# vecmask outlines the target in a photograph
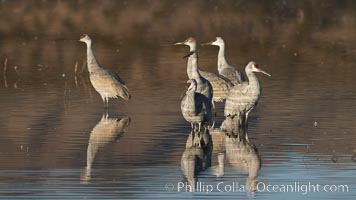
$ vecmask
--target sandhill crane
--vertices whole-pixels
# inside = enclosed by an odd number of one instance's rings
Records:
[[[186,121],[190,122],[193,130],[195,130],[195,126],[197,123],[199,133],[201,129],[201,125],[204,123],[210,124],[212,122],[212,118],[211,101],[207,97],[202,94],[197,92],[197,82],[195,79],[191,79],[187,81],[187,83],[188,89],[185,96],[183,98],[181,102],[181,108],[182,114]]]
[[[198,68],[200,75],[210,82],[213,88],[213,101],[216,102],[221,102],[225,100],[228,94],[229,90],[233,85],[227,78],[218,75]],[[176,43],[173,45],[185,45],[189,46],[190,50],[190,52],[197,52],[196,44],[196,40],[192,37],[188,37],[185,41]],[[187,66],[187,74],[189,79],[192,79],[192,63],[190,59],[188,59]]]
[[[108,105],[109,98],[116,98],[121,97],[125,100],[129,100],[131,97],[130,93],[123,80],[114,72],[108,69],[104,69],[98,62],[96,58],[92,49],[92,39],[86,34],[82,34],[79,41],[86,43],[87,49],[87,63],[89,74],[90,80],[92,84],[95,89],[100,95],[107,109]]]
[[[197,86],[197,92],[202,94],[205,96],[212,102],[213,94],[213,90],[212,86],[209,81],[202,77],[198,69],[198,60],[197,53],[196,51],[192,51],[190,52],[182,58],[187,58],[188,56],[188,62],[191,61],[191,70],[192,68],[191,75],[191,79],[195,79]]]
[[[216,37],[216,38],[214,41],[203,44],[201,45],[212,45],[217,46],[219,47],[218,58],[218,70],[219,74],[225,77],[231,81],[234,85],[236,85],[243,82],[245,79],[242,73],[238,70],[232,66],[227,63],[225,56],[225,45],[224,40],[220,37]]]
[[[254,109],[258,102],[261,93],[261,89],[259,81],[257,77],[253,72],[260,72],[265,74],[271,77],[271,75],[264,71],[260,69],[258,65],[254,61],[250,61],[247,65],[245,69],[246,74],[248,78],[248,82],[244,82],[240,84],[236,85],[231,89],[226,101],[225,106],[224,113],[225,117],[230,117],[232,118],[237,117],[240,119],[245,121],[245,128],[247,128],[247,124],[249,113]],[[240,125],[242,124],[240,120]]]

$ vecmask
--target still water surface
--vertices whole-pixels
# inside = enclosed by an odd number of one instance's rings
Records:
[[[352,20],[353,12],[347,12],[346,6],[338,6],[333,2],[338,14],[344,11],[341,22],[328,18],[327,11],[328,6],[316,17],[308,12],[308,5],[292,5],[290,9],[295,9],[299,18],[293,20],[287,15],[273,13],[260,25],[253,24],[264,17],[245,16],[248,26],[235,21],[221,25],[221,31],[203,32],[199,29],[181,30],[177,27],[171,27],[175,34],[168,34],[163,24],[168,16],[177,18],[181,25],[192,26],[189,22],[181,22],[177,5],[166,5],[174,15],[162,14],[154,16],[161,20],[161,25],[151,27],[144,37],[138,28],[114,37],[107,33],[97,34],[91,26],[78,25],[78,29],[57,34],[57,26],[44,33],[42,28],[32,31],[30,36],[6,31],[0,41],[1,59],[8,59],[6,78],[1,76],[0,99],[0,199],[7,199],[206,199],[352,199],[356,194],[356,137],[355,82],[356,70],[354,66],[356,53],[355,39],[348,36],[356,30],[355,23],[344,24],[342,20]],[[209,41],[219,34],[225,38],[228,62],[242,70],[244,65],[253,59],[273,77],[259,76],[262,87],[262,95],[258,106],[251,114],[249,126],[250,144],[236,142],[217,130],[211,130],[211,165],[196,175],[196,181],[206,186],[211,185],[215,188],[210,193],[200,190],[192,193],[178,190],[178,183],[184,180],[181,161],[187,153],[186,144],[189,140],[190,126],[183,118],[180,111],[180,99],[186,79],[186,61],[181,58],[187,51],[187,47],[178,47],[171,44],[194,35],[200,43]],[[118,72],[132,92],[132,101],[110,100],[109,117],[104,117],[105,111],[100,97],[91,86],[86,72],[74,74],[76,62],[80,72],[86,57],[85,45],[76,41],[82,32],[92,33],[95,54],[103,65]],[[237,148],[235,156],[258,156],[261,160],[261,167],[251,182],[275,185],[313,184],[326,185],[347,185],[349,192],[268,192],[259,184],[261,191],[227,191],[221,192],[217,190],[217,184],[245,186],[251,174],[229,157],[229,148]],[[217,47],[200,47],[199,64],[206,70],[217,72],[216,65]],[[226,20],[223,16],[244,11],[218,10],[236,4],[227,2],[210,14],[205,13],[205,18],[220,16],[220,20]],[[253,30],[250,35],[242,34],[240,38],[228,31],[235,22],[241,30],[247,26]],[[267,16],[272,7],[252,4],[248,6],[260,8],[257,12]],[[219,102],[216,124],[218,128],[223,120],[223,104]],[[43,3],[44,8],[64,6]],[[211,4],[200,2],[191,5],[204,5],[210,8]],[[153,3],[150,8],[156,9],[157,5]],[[127,6],[127,13],[134,8]],[[199,9],[194,6],[190,13]],[[300,17],[304,11],[306,19]],[[276,15],[281,18],[274,22]]]

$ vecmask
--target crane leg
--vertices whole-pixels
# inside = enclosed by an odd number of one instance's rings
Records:
[[[212,101],[212,105],[213,111],[214,112],[213,115],[213,119],[212,128],[216,127],[215,126],[216,114],[217,116],[216,111],[215,105],[214,101]]]
[[[107,116],[108,114],[108,98],[107,97],[103,98],[105,99],[104,102],[105,110]]]
[[[199,141],[198,143],[198,147],[201,147],[201,142],[202,134],[200,130],[201,123],[200,125],[199,123],[199,130],[198,135],[199,133],[198,137]]]
[[[249,112],[247,112],[245,116],[245,128],[247,131],[248,127],[248,120]]]
[[[247,130],[243,133],[245,133],[245,137],[246,141],[250,142],[249,141],[248,134],[248,130],[246,129]]]
[[[216,119],[214,117],[211,127],[213,130],[215,126],[215,123]]]
[[[243,121],[244,115],[240,113],[239,114],[235,116],[235,117],[239,118],[237,119],[238,121],[238,128],[243,128]]]
[[[191,143],[191,147],[195,146],[194,145],[194,139],[195,135],[193,130],[191,133],[190,131],[190,133],[192,137]]]
[[[214,101],[210,101],[212,102],[212,106],[214,113],[215,118],[216,116],[215,104]]]
[[[104,109],[106,106],[106,101],[104,96],[101,96],[101,97],[103,101]]]

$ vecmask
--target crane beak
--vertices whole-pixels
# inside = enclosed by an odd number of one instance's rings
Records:
[[[258,68],[258,72],[260,72],[270,77],[271,77],[271,75],[263,70],[259,69]]]
[[[176,42],[178,43],[174,43],[174,45],[184,45],[184,42]]]
[[[187,54],[188,55],[183,56],[183,60],[184,59],[188,57],[193,54],[194,54],[194,51],[192,51]]]
[[[210,42],[209,42],[201,44],[202,46],[211,45],[212,45],[213,41],[212,41]]]

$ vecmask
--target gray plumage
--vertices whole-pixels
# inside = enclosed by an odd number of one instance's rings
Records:
[[[249,82],[244,82],[240,84],[236,85],[231,89],[226,101],[225,105],[224,114],[227,117],[244,117],[245,123],[247,124],[248,117],[249,113],[253,110],[257,103],[261,93],[261,89],[259,81],[257,77],[253,72],[260,72],[270,76],[269,74],[262,70],[258,68],[258,65],[252,61],[248,63],[245,69]]]
[[[211,101],[212,101],[213,97],[213,90],[212,86],[209,81],[202,77],[198,69],[198,59],[197,52],[195,51],[193,51],[184,57],[189,57],[187,61],[191,63],[191,78],[189,79],[193,79],[195,80],[197,85],[196,92],[199,93],[200,93],[205,96]]]
[[[232,82],[233,85],[236,85],[244,81],[245,80],[243,74],[231,66],[225,66],[221,71],[220,69],[219,74],[225,77]]]
[[[218,70],[219,74],[231,81],[234,85],[236,85],[243,82],[245,79],[242,73],[238,70],[232,66],[227,63],[225,56],[225,45],[224,40],[220,37],[216,37],[215,41],[203,44],[204,45],[214,45],[219,47],[218,58]]]
[[[203,78],[205,78],[211,85],[213,89],[213,101],[216,102],[223,102],[227,98],[229,91],[233,86],[232,82],[224,77],[221,76],[214,73],[209,72],[199,69],[199,72]]]
[[[195,125],[198,125],[200,130],[202,123],[206,122],[207,124],[211,124],[212,122],[212,118],[211,101],[205,96],[200,93],[197,92],[197,84],[196,80],[192,79],[191,79],[186,82],[189,86],[189,87],[186,93],[181,102],[181,108],[182,114],[186,121],[190,122],[193,129]]]
[[[98,62],[93,52],[92,47],[92,41],[88,35],[85,34],[81,36],[80,41],[86,43],[87,47],[87,62],[90,80],[92,84],[95,89],[100,95],[104,103],[108,104],[109,98],[116,98],[120,97],[128,101],[131,97],[131,95],[123,80],[114,72],[108,69],[104,69]]]
[[[203,70],[198,67],[198,71],[202,77],[208,81],[211,85],[213,89],[213,99],[211,99],[215,102],[220,102],[226,99],[228,94],[229,90],[233,85],[228,79],[217,74],[213,73]],[[174,43],[176,44],[174,45],[179,45],[183,44],[189,46],[191,52],[195,52],[197,51],[196,46],[196,41],[194,38],[190,37],[183,42]],[[193,79],[192,70],[192,59],[188,58],[187,67],[187,74],[189,79]]]

